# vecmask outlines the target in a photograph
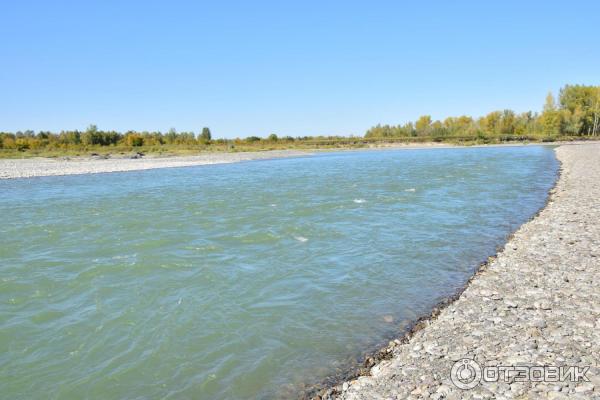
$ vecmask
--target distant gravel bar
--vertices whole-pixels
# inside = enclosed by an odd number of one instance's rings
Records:
[[[320,392],[318,398],[353,399],[562,399],[600,399],[600,145],[596,144],[563,145],[555,150],[562,165],[560,178],[552,191],[546,207],[533,219],[519,228],[500,253],[479,270],[456,301],[434,313],[407,337],[393,341],[379,353],[390,354],[374,365],[367,360],[368,374]],[[464,357],[473,360],[483,369],[487,366],[567,366],[590,367],[586,374],[590,381],[574,383],[568,380],[555,382],[512,379],[508,382],[484,382],[471,389],[462,390],[456,387],[450,378],[453,365]]]
[[[47,176],[117,172],[163,168],[229,163],[253,160],[303,156],[312,154],[308,152],[288,150],[278,151],[245,152],[233,153],[208,153],[190,156],[164,156],[160,157],[152,156],[140,156],[134,155],[129,157],[113,156],[106,158],[101,156],[89,157],[36,158],[16,159],[0,159],[0,179],[25,178]]]
[[[31,178],[31,177],[99,173],[117,172],[176,167],[229,163],[254,160],[303,156],[312,155],[316,153],[342,151],[368,151],[404,149],[460,148],[464,146],[442,143],[385,143],[378,145],[374,144],[364,148],[346,149],[337,148],[306,150],[279,150],[231,153],[201,153],[197,155],[181,156],[162,156],[154,154],[139,156],[134,153],[130,154],[111,154],[107,159],[105,155],[72,157],[7,159],[0,158],[0,179]],[[540,145],[540,143],[515,143],[513,144],[479,145],[468,147],[498,147],[532,145]],[[560,142],[567,144],[574,142]]]

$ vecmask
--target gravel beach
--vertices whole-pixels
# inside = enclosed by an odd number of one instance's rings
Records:
[[[391,355],[369,368],[369,374],[321,392],[319,397],[341,399],[525,399],[600,398],[600,144],[564,145],[555,150],[562,164],[561,175],[545,207],[535,218],[518,229],[500,253],[479,270],[459,298],[425,321],[407,337],[392,342],[380,352]],[[578,367],[578,382],[556,379],[551,372],[566,366]],[[458,379],[460,385],[474,385],[474,388],[459,389],[455,383]]]
[[[312,154],[308,152],[289,150],[281,150],[279,151],[245,152],[235,153],[208,153],[191,156],[156,157],[152,156],[142,157],[134,155],[127,158],[114,156],[109,158],[105,158],[101,156],[91,157],[34,158],[18,159],[0,159],[0,179],[23,178],[42,176],[68,175],[97,173],[118,172],[159,168],[180,167],[214,164],[229,163],[253,160],[303,156]]]

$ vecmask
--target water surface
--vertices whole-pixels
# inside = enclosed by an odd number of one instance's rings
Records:
[[[134,172],[0,181],[0,391],[5,399],[76,399],[167,398],[216,399],[269,398],[289,395],[303,383],[318,382],[393,333],[404,323],[415,319],[465,283],[477,265],[544,204],[547,191],[553,184],[558,164],[550,147],[523,147],[411,150],[332,153],[313,157]]]

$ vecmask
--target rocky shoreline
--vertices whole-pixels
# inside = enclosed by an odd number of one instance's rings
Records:
[[[550,194],[546,205],[537,216],[517,230],[499,253],[481,266],[462,291],[435,308],[430,315],[417,321],[406,334],[365,360],[364,367],[348,376],[347,380],[334,386],[311,393],[310,397],[317,399],[443,399],[579,398],[583,399],[600,398],[600,289],[600,204],[600,145],[596,144],[562,145],[556,151],[561,167],[561,174]],[[584,374],[577,381],[554,379],[552,369],[571,367]],[[462,362],[469,365],[470,376],[460,375]],[[482,374],[503,371],[495,377],[481,379]]]

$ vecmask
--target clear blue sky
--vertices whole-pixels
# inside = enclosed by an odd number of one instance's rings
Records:
[[[496,109],[540,110],[547,92],[568,83],[600,84],[600,1],[432,1],[428,2],[374,1],[225,1],[4,1],[0,8],[0,131],[82,129],[93,122],[101,129],[129,130],[198,130],[209,125],[215,137],[282,135],[361,134],[376,123],[402,123],[428,113],[435,119],[462,114],[478,116]]]

